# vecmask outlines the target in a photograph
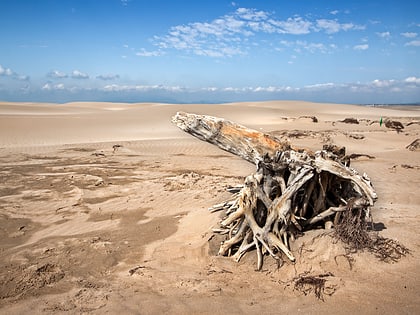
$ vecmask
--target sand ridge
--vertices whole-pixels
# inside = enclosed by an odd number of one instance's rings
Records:
[[[225,314],[297,312],[319,314],[328,312],[346,314],[361,312],[368,314],[389,313],[411,314],[419,311],[419,244],[417,234],[420,218],[418,214],[420,178],[419,152],[406,150],[406,146],[420,136],[420,125],[408,123],[420,120],[418,108],[398,109],[282,101],[204,105],[84,103],[54,104],[16,104],[0,103],[0,261],[4,267],[0,273],[0,313],[86,313],[123,312],[128,314],[171,313]],[[294,146],[317,150],[326,142],[346,146],[348,153],[367,154],[352,161],[354,168],[369,174],[380,198],[373,209],[374,219],[381,234],[399,240],[412,251],[411,255],[394,264],[382,263],[368,253],[359,253],[348,259],[343,248],[322,231],[313,231],[298,239],[293,245],[299,260],[294,266],[287,262],[279,269],[274,261],[267,259],[262,272],[255,272],[255,255],[248,255],[238,264],[230,259],[213,255],[219,241],[210,233],[221,215],[208,213],[207,208],[229,197],[227,186],[241,183],[246,175],[254,171],[254,166],[215,147],[197,140],[177,129],[169,120],[179,110],[223,117],[256,129],[289,139]],[[329,274],[324,303],[311,294],[305,295],[293,287],[293,277],[306,272],[313,274]],[[394,119],[403,123],[406,127],[400,132],[378,125],[381,117]],[[360,124],[347,124],[340,121],[350,117],[357,118]],[[304,116],[317,116],[317,123]]]

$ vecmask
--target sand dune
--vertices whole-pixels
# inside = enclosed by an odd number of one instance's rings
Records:
[[[418,238],[420,194],[420,152],[406,149],[407,144],[420,137],[420,124],[420,112],[418,107],[385,108],[286,101],[254,103],[173,105],[169,104],[69,103],[65,104],[0,103],[0,260],[3,267],[0,273],[0,314],[35,313],[103,313],[146,314],[152,313],[187,314],[295,313],[380,314],[414,314],[420,311],[419,243]],[[179,130],[171,122],[171,118],[178,110],[223,117],[253,128],[288,138],[294,146],[317,150],[327,142],[347,147],[347,153],[363,154],[352,162],[356,169],[369,174],[380,198],[373,208],[373,216],[383,235],[398,240],[411,250],[411,254],[397,263],[389,264],[379,261],[369,253],[357,253],[349,262],[342,247],[320,231],[312,231],[299,238],[292,246],[301,253],[295,266],[287,262],[279,269],[274,261],[266,260],[263,272],[255,272],[255,255],[247,255],[239,264],[227,258],[215,256],[211,228],[218,222],[220,214],[212,214],[206,209],[230,196],[224,189],[229,185],[241,183],[246,175],[254,171],[254,166],[213,146],[195,139]],[[331,274],[327,280],[328,294],[322,302],[312,294],[305,295],[293,288],[293,278],[305,272],[316,274]],[[400,132],[378,125],[381,117],[397,120],[406,127]],[[360,124],[343,123],[344,118],[356,118]],[[306,116],[317,116],[317,122]]]

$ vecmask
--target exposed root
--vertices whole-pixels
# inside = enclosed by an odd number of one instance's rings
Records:
[[[395,262],[410,253],[409,249],[397,241],[380,236],[375,233],[368,231],[368,224],[370,220],[369,214],[364,211],[363,208],[354,208],[350,211],[347,211],[343,213],[336,227],[335,234],[343,243],[345,243],[349,252],[356,252],[362,250],[366,250],[374,254],[379,260],[386,262]]]
[[[373,253],[376,257],[382,261],[389,263],[396,262],[400,260],[401,258],[406,256],[410,254],[410,250],[406,247],[397,241],[392,239],[386,238],[379,236],[375,236],[377,237],[372,237],[371,242],[368,248],[369,251]]]
[[[355,225],[349,225],[349,229],[357,229],[366,230],[366,224],[361,215],[369,213],[369,208],[376,199],[376,195],[367,176],[361,176],[354,170],[343,165],[333,153],[326,151],[319,151],[312,156],[306,153],[289,150],[282,152],[278,152],[274,158],[267,155],[258,163],[257,172],[247,177],[243,187],[239,192],[236,200],[220,204],[211,208],[211,211],[224,209],[228,212],[220,224],[220,229],[214,230],[229,236],[220,246],[219,255],[233,256],[236,261],[240,260],[246,252],[256,248],[257,260],[257,270],[261,270],[264,255],[269,255],[278,261],[282,254],[294,263],[295,257],[289,247],[289,243],[295,239],[302,231],[320,226],[337,224],[341,226],[342,235],[351,235],[357,239],[364,237],[363,232],[359,235],[352,230],[346,231],[344,222],[355,220]]]
[[[368,219],[370,219],[366,209],[360,207],[356,208],[350,207],[352,202],[349,202],[347,211],[340,214],[336,221],[336,225],[335,234],[343,243],[347,244],[350,249],[356,251],[366,248],[371,241],[371,238],[367,230]]]
[[[316,297],[320,300],[324,301],[324,294],[331,296],[335,292],[336,288],[333,286],[326,287],[327,278],[335,275],[331,273],[326,273],[324,274],[320,274],[315,276],[303,274],[293,279],[294,285],[294,289],[301,292],[305,295],[311,294],[313,292]]]

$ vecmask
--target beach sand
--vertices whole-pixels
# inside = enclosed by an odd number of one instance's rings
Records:
[[[281,313],[324,314],[420,314],[420,244],[418,230],[420,226],[420,152],[409,150],[405,147],[420,136],[420,107],[390,108],[283,101],[272,102],[199,105],[92,103],[49,104],[0,102],[0,314],[77,314],[84,313],[105,314],[235,314],[252,313],[277,314]],[[220,219],[221,213],[209,213],[208,208],[231,197],[226,188],[243,182],[244,178],[255,170],[254,165],[184,133],[170,122],[177,110],[222,117],[261,131],[288,138],[293,146],[313,150],[321,149],[326,142],[346,147],[348,153],[367,155],[352,161],[352,167],[369,175],[377,191],[378,200],[372,210],[373,218],[380,235],[397,240],[410,249],[411,254],[394,263],[385,263],[366,251],[347,257],[343,246],[322,230],[307,232],[291,245],[298,259],[294,265],[285,260],[280,269],[274,260],[267,256],[262,271],[256,272],[256,253],[248,253],[238,264],[230,258],[214,256],[218,244],[211,231]],[[324,302],[310,292],[306,295],[294,287],[294,278],[304,274],[325,276]],[[406,127],[400,132],[378,125],[381,117],[399,121]],[[345,118],[357,118],[360,124],[342,123]],[[317,116],[318,123],[302,116]]]

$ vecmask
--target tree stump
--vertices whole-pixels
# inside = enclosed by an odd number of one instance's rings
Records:
[[[333,147],[328,147],[315,153],[291,147],[288,142],[258,131],[250,129],[227,120],[210,116],[178,112],[173,118],[173,122],[184,131],[200,139],[241,157],[256,165],[256,173],[247,176],[243,185],[234,189],[232,199],[209,209],[213,211],[226,210],[226,215],[220,223],[220,228],[215,229],[214,232],[226,234],[227,238],[220,246],[219,255],[232,256],[237,262],[249,251],[255,249],[257,256],[257,269],[261,270],[264,255],[269,255],[278,260],[282,252],[291,262],[296,260],[288,244],[304,231],[322,225],[328,228],[335,227],[340,230],[340,239],[354,241],[364,241],[353,236],[358,229],[365,229],[370,216],[370,208],[378,198],[367,174],[361,175],[348,165],[349,160],[344,158],[344,154],[334,154],[343,151]]]

